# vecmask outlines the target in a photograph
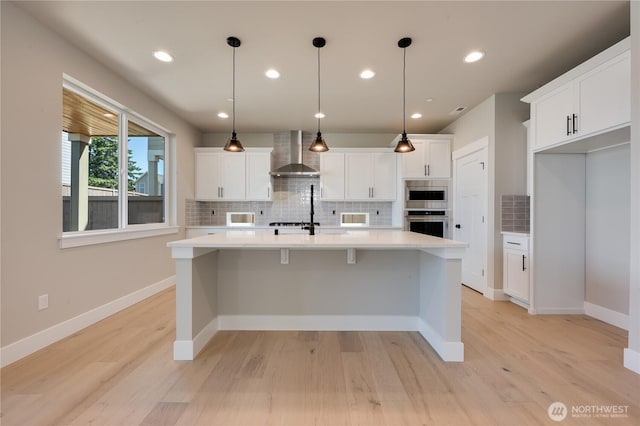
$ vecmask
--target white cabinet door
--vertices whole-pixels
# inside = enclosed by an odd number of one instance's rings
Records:
[[[195,200],[218,200],[220,197],[220,193],[219,189],[221,185],[219,177],[220,174],[218,165],[219,153],[215,152],[197,152],[195,160]]]
[[[599,65],[589,67],[581,65],[585,70],[571,79],[564,79],[565,83],[547,93],[531,99],[531,130],[532,148],[535,152],[546,148],[580,141],[584,139],[620,128],[630,123],[631,83],[630,51],[626,50],[614,56]],[[596,142],[603,146],[610,142],[603,139]],[[600,54],[614,55],[606,51]],[[611,48],[617,51],[619,47],[614,46]]]
[[[415,151],[401,155],[403,160],[403,178],[409,179],[442,178],[450,178],[451,172],[451,140],[436,139],[432,140],[426,139],[420,139],[410,134],[410,139],[414,145]]]
[[[434,140],[428,142],[428,147],[426,160],[427,166],[427,177],[432,178],[450,178],[451,170],[451,145],[449,140]]]
[[[403,165],[403,177],[406,178],[422,179],[427,176],[426,161],[428,141],[412,140],[415,151],[408,153],[397,155],[402,155]]]
[[[577,126],[580,134],[585,135],[630,122],[630,107],[631,103],[630,96],[630,53],[626,53],[605,64],[578,80],[579,104],[579,122]]]
[[[212,149],[202,149],[196,152],[196,200],[244,200],[246,193],[245,184],[246,180],[245,171],[245,153],[227,153]]]
[[[368,153],[347,153],[345,156],[345,199],[356,201],[362,200],[369,201],[373,196],[374,189],[373,186],[373,177],[374,173],[373,169],[372,154]]]
[[[269,173],[271,165],[271,153],[267,152],[246,152],[246,178],[247,188],[246,199],[250,201],[268,201],[272,199],[271,177]]]
[[[340,201],[345,199],[345,157],[344,153],[337,153],[327,152],[320,154],[320,199],[324,201]]]
[[[219,154],[219,159],[221,190],[221,195],[220,199],[227,201],[232,201],[245,200],[246,196],[246,176],[245,172],[246,164],[245,165],[246,158],[245,153],[224,153]]]
[[[505,249],[503,257],[504,268],[504,293],[517,298],[525,302],[529,303],[529,282],[528,259],[527,253],[519,250]]]
[[[534,127],[534,144],[533,149],[538,149],[558,143],[573,137],[573,117],[576,112],[574,106],[574,93],[572,84],[568,84],[563,86],[532,104],[532,120]]]
[[[373,185],[373,199],[383,201],[396,201],[397,175],[397,153],[374,153],[373,156],[373,169],[374,173],[372,187]]]

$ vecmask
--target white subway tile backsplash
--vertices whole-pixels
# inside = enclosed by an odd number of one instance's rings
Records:
[[[310,186],[314,184],[314,193],[315,221],[325,226],[339,226],[340,214],[344,212],[369,212],[371,226],[390,226],[392,222],[392,202],[319,202],[319,178],[307,177],[298,178],[273,178],[273,187],[274,191],[272,202],[261,201],[257,202],[207,202],[191,200],[186,200],[186,218],[187,226],[224,226],[226,221],[226,213],[230,211],[239,211],[256,212],[256,226],[266,226],[269,222],[282,221],[308,221],[310,208]],[[215,215],[210,214],[215,210]]]

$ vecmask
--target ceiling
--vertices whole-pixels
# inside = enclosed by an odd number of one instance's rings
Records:
[[[401,37],[412,37],[413,43],[406,51],[406,115],[420,111],[422,119],[407,118],[407,133],[435,133],[460,116],[450,112],[460,106],[470,109],[494,93],[531,91],[629,35],[629,1],[467,1],[322,1],[66,1],[18,2],[21,8],[204,132],[229,132],[232,120],[216,117],[221,110],[232,114],[232,48],[225,43],[228,36],[237,36],[243,43],[236,51],[236,126],[239,134],[297,129],[315,131],[317,124],[317,50],[312,44],[313,37],[324,36],[327,45],[321,49],[322,112],[327,116],[320,122],[324,133],[361,132],[399,133],[402,128],[402,50],[396,44]],[[462,57],[474,48],[486,52],[484,60],[466,65]],[[176,60],[163,64],[152,57],[152,51],[160,49],[170,52]],[[267,79],[263,72],[274,67],[282,74],[278,80]],[[375,77],[365,81],[358,76],[365,67],[375,71]]]

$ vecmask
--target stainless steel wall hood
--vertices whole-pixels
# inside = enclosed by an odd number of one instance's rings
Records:
[[[303,149],[302,144],[302,130],[289,131],[290,138],[287,144],[277,144],[274,148],[275,151],[283,151],[281,152],[275,152],[276,156],[287,159],[287,164],[270,172],[271,176],[284,177],[300,177],[319,176],[319,171],[316,170],[304,164],[302,160]]]

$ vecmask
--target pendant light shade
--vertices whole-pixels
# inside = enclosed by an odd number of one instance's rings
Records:
[[[320,49],[325,46],[326,42],[325,38],[319,37],[313,38],[313,46],[317,48],[317,64],[318,86],[318,110],[316,116],[318,119],[318,127],[317,136],[314,142],[309,148],[310,151],[317,152],[325,152],[329,150],[327,145],[322,136],[320,129],[320,120],[322,116],[321,112],[320,103]]]
[[[398,142],[394,151],[398,153],[405,153],[410,152],[415,150],[415,148],[410,141],[407,136],[406,131],[406,99],[406,48],[411,45],[413,39],[406,37],[398,40],[398,47],[403,49],[403,120],[403,127],[402,136],[399,142]]]
[[[231,152],[240,152],[245,151],[241,143],[237,138],[236,134],[235,119],[236,114],[235,111],[236,107],[235,86],[235,52],[236,48],[240,46],[241,42],[238,38],[234,37],[227,37],[227,44],[233,48],[233,52],[232,61],[233,64],[232,69],[233,76],[232,77],[232,103],[233,101],[232,110],[233,108],[232,117],[232,132],[230,138],[225,145],[224,150]]]

